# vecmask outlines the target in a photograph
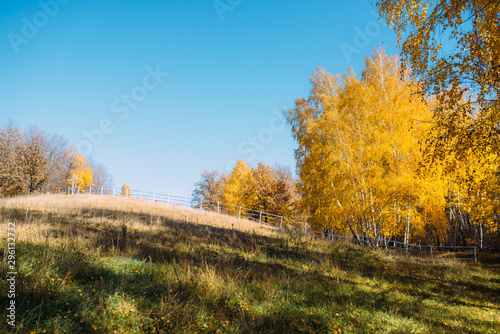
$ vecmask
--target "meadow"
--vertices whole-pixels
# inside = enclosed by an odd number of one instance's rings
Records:
[[[91,196],[39,195],[0,200],[0,222],[2,253],[2,278],[7,276],[7,230],[9,222],[15,224],[18,274],[16,284],[16,328],[7,324],[8,283],[2,279],[0,287],[1,322],[0,332],[11,333],[497,333],[500,326],[500,265],[497,256],[480,253],[480,262],[434,261],[378,249],[364,248],[348,243],[332,242],[296,233],[286,233],[245,220],[187,208],[126,198]]]

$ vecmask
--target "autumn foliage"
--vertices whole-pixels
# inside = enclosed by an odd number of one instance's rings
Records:
[[[127,197],[131,197],[132,196],[132,192],[130,187],[126,184],[123,184],[122,188],[121,189],[121,196]]]
[[[4,197],[45,192],[67,192],[69,187],[73,187],[73,191],[85,192],[85,187],[110,187],[113,179],[104,165],[88,161],[73,148],[62,135],[51,135],[33,125],[28,130],[23,130],[11,121],[4,127],[0,127],[0,197]]]
[[[450,215],[468,217],[461,222],[471,228],[487,225],[492,232],[498,227],[496,188],[497,155],[493,151],[487,152],[469,150],[462,160],[451,154],[445,154],[436,160],[435,152],[443,149],[443,143],[434,139],[441,135],[440,128],[435,126],[436,97],[423,95],[423,86],[403,65],[398,56],[389,57],[381,50],[376,50],[373,56],[366,58],[365,67],[360,78],[351,70],[347,74],[334,76],[319,68],[311,79],[313,89],[308,99],[297,99],[294,108],[285,112],[293,134],[299,146],[296,153],[300,192],[304,203],[311,213],[310,221],[315,224],[335,229],[340,233],[349,233],[356,237],[363,235],[410,242],[448,243],[454,238],[454,242],[467,243],[465,236],[451,233],[454,222],[450,219]]]
[[[92,169],[89,164],[81,154],[76,154],[72,159],[69,172],[69,175],[74,181],[68,181],[68,185],[70,185],[74,182],[74,186],[80,190],[80,192],[84,192],[86,187],[90,186],[92,183]]]
[[[462,240],[478,240],[482,247],[485,236],[500,248],[500,236],[498,232],[499,210],[498,187],[500,171],[497,160],[500,149],[500,2],[483,0],[470,1],[445,0],[441,1],[380,0],[376,2],[381,17],[385,19],[397,35],[402,57],[421,80],[426,94],[435,96],[436,104],[434,111],[434,131],[428,139],[429,144],[426,149],[426,159],[449,185],[447,216],[449,220],[448,232],[453,235],[453,243]]]
[[[195,186],[193,194],[196,203],[205,202],[222,202],[236,207],[240,206],[244,208],[257,211],[261,211],[290,218],[298,218],[303,216],[300,210],[300,197],[296,189],[296,181],[288,169],[280,166],[272,167],[261,162],[255,167],[249,167],[241,158],[237,162],[230,173],[222,173],[215,171],[206,171],[202,174],[201,179]]]
[[[197,201],[217,201],[309,222],[314,225],[332,229],[339,234],[349,234],[357,238],[369,236],[385,240],[396,240],[409,243],[464,245],[479,244],[482,248],[486,236],[489,245],[494,245],[499,223],[498,151],[491,145],[483,145],[486,135],[470,137],[467,145],[462,145],[463,138],[448,135],[448,130],[440,126],[442,117],[452,120],[449,127],[466,128],[474,125],[479,114],[478,105],[469,103],[465,95],[455,105],[442,106],[442,95],[426,94],[426,87],[397,56],[387,56],[383,49],[377,49],[372,56],[366,57],[364,70],[358,75],[350,69],[345,75],[333,75],[319,68],[311,78],[312,90],[308,99],[297,99],[293,108],[284,112],[298,146],[295,152],[299,179],[295,180],[285,168],[273,168],[261,162],[253,168],[240,159],[230,173],[205,172],[195,189],[194,196]]]
[[[320,69],[312,78],[313,89],[310,98],[297,100],[295,108],[288,111],[287,118],[292,127],[292,132],[299,145],[296,153],[302,197],[311,210],[313,221],[318,224],[356,235],[367,235],[379,238],[400,236],[408,242],[410,235],[422,234],[430,216],[442,222],[441,208],[444,203],[442,190],[424,177],[416,177],[416,172],[422,160],[419,143],[427,131],[429,122],[432,116],[428,103],[417,96],[419,86],[409,73],[404,71],[397,57],[388,57],[380,50],[372,57],[366,59],[365,68],[360,79],[351,71],[343,76],[334,76]]]

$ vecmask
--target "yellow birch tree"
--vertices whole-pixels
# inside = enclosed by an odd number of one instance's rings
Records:
[[[245,162],[240,158],[236,163],[230,175],[228,175],[224,184],[223,197],[223,201],[228,204],[236,206],[250,207],[249,203],[251,195],[248,190],[248,186],[250,178],[250,169]]]
[[[76,154],[73,158],[70,166],[69,173],[69,177],[75,179],[75,187],[80,189],[81,192],[85,192],[85,188],[91,185],[92,181],[92,168],[81,154]],[[68,185],[72,185],[72,181],[67,181]]]
[[[333,76],[323,70],[318,70],[311,80],[313,85],[312,93],[308,100],[298,98],[295,108],[288,111],[287,116],[292,128],[292,134],[300,146],[296,151],[297,166],[299,171],[302,196],[310,209],[313,223],[358,235],[390,238],[394,236],[409,241],[411,235],[421,234],[429,222],[427,217],[443,220],[444,190],[436,188],[437,184],[428,180],[424,181],[416,173],[422,158],[419,143],[427,132],[432,115],[428,102],[419,96],[419,85],[409,72],[404,70],[398,57],[389,57],[379,48],[372,57],[367,57],[361,80],[351,70],[343,76]],[[430,208],[424,206],[422,200],[430,198],[437,204]]]

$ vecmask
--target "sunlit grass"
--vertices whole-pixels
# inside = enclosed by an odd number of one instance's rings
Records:
[[[500,325],[500,278],[498,261],[478,263],[441,262],[434,264],[429,260],[405,257],[389,251],[367,249],[347,244],[337,244],[297,234],[281,234],[277,231],[245,220],[145,201],[109,197],[47,195],[0,200],[1,230],[5,231],[8,222],[15,222],[18,236],[17,249],[19,263],[17,325],[14,332],[79,333],[232,333],[309,333],[496,333]],[[0,299],[3,306],[7,301],[7,283],[2,281]],[[6,259],[3,253],[1,275],[6,276]],[[1,322],[0,331],[11,331],[5,322]],[[2,247],[7,239],[2,233]]]

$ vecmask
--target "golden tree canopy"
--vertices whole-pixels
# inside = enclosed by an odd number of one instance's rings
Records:
[[[224,186],[224,191],[223,199],[226,203],[238,206],[245,206],[247,203],[248,189],[248,185],[250,178],[250,169],[246,163],[241,159],[239,159],[236,164],[231,173],[226,179]]]
[[[500,1],[480,0],[468,1],[448,0],[431,1],[417,0],[379,0],[376,4],[379,8],[380,15],[385,19],[398,35],[398,41],[401,45],[403,58],[409,62],[415,74],[422,78],[428,93],[439,94],[439,102],[442,109],[453,110],[452,114],[441,110],[437,115],[438,125],[447,130],[443,138],[454,137],[459,139],[453,149],[458,151],[465,147],[484,146],[499,150],[500,143]],[[455,123],[456,118],[470,115],[471,110],[476,110],[471,123]],[[472,109],[462,102],[465,93],[469,96],[469,103],[476,106]]]
[[[130,188],[127,184],[123,184],[122,188],[121,189],[121,196],[130,197],[132,196],[132,192]]]
[[[86,187],[91,186],[92,182],[92,169],[89,164],[81,154],[76,154],[73,158],[70,168],[69,174],[71,178],[75,179],[75,187],[80,189],[80,191],[84,191]],[[68,181],[68,184],[71,185],[73,181]]]
[[[376,4],[380,9],[380,13],[398,35],[398,41],[402,46],[402,54],[411,64],[416,75],[424,78],[428,87],[433,89],[433,93],[438,93],[450,87],[469,86],[482,98],[498,96],[500,85],[500,31],[499,27],[500,15],[500,1],[480,0],[469,1],[447,0],[432,1],[426,0],[379,0]]]
[[[295,108],[288,111],[288,120],[292,127],[292,133],[299,145],[296,156],[303,199],[311,210],[314,223],[337,229],[349,230],[354,234],[364,234],[377,236],[405,235],[405,240],[409,237],[410,229],[422,231],[430,216],[434,217],[442,230],[445,189],[438,183],[429,181],[416,175],[419,165],[423,162],[419,144],[427,132],[432,114],[427,102],[419,97],[419,85],[408,72],[403,70],[398,57],[389,57],[381,50],[376,50],[374,56],[367,58],[361,80],[351,70],[343,76],[334,76],[320,69],[315,74],[311,80],[313,85],[312,94],[308,99],[297,99]],[[422,204],[431,202],[435,204],[429,207]]]

